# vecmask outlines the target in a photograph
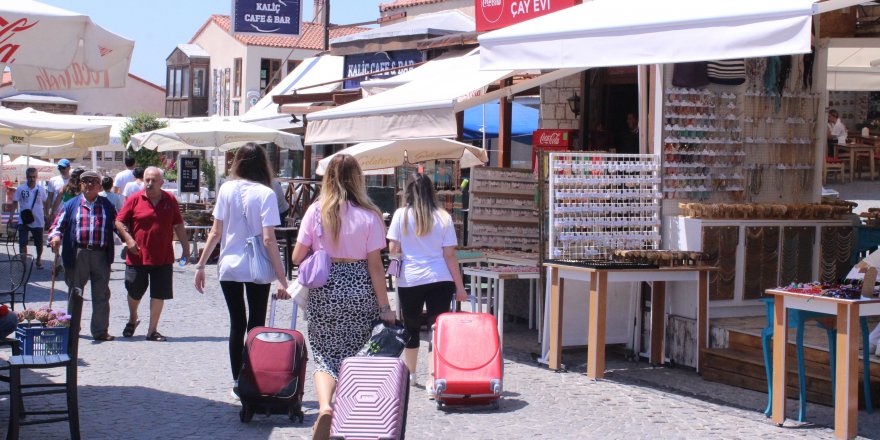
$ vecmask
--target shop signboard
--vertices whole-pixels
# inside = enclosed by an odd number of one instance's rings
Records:
[[[567,8],[581,3],[581,0],[474,0],[475,7],[476,31],[481,32],[498,29]]]
[[[180,155],[178,159],[178,194],[191,193],[199,194],[200,190],[200,159],[198,156],[184,155]]]
[[[250,33],[280,35],[296,35],[300,34],[301,0],[233,0],[232,9],[232,33]]]
[[[539,129],[533,132],[532,165],[532,169],[537,173],[537,156],[542,151],[566,151],[570,150],[574,138],[578,130],[562,129]],[[547,171],[545,163],[545,173]]]
[[[343,85],[344,89],[356,89],[360,87],[360,82],[369,79],[389,78],[412,69],[414,65],[422,62],[424,58],[421,52],[416,49],[406,49],[408,50],[389,51],[370,53],[346,55],[344,59],[344,70],[343,74],[346,79]],[[368,74],[390,70],[395,69],[390,71],[374,75]]]

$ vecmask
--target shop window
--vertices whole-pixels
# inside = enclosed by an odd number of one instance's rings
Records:
[[[242,58],[234,58],[234,76],[233,80],[234,84],[233,89],[233,97],[240,97],[242,89]]]
[[[173,69],[171,68],[167,68],[166,71],[166,97],[170,97],[173,96],[173,84],[172,80],[173,78]]]
[[[120,151],[116,151],[114,155],[114,161],[121,162],[124,160],[124,152]]]
[[[200,98],[206,97],[207,95],[205,88],[206,84],[205,80],[206,72],[206,68],[193,68],[193,97]]]
[[[174,97],[182,97],[182,69],[176,68],[174,71]]]
[[[238,116],[239,114],[239,110],[240,102],[236,100],[237,101],[233,101],[233,116]]]
[[[261,96],[263,96],[271,90],[276,85],[280,82],[280,74],[281,60],[275,59],[261,59],[260,70],[260,82]]]
[[[286,71],[288,75],[295,70],[296,67],[300,64],[300,60],[288,60],[287,63],[287,69]]]

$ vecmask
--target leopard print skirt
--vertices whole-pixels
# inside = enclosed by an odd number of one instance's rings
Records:
[[[324,372],[336,378],[342,361],[346,358],[356,355],[370,338],[373,323],[379,316],[377,302],[366,260],[350,263],[332,263],[328,281],[324,287],[310,290],[307,301],[306,315],[308,322],[308,339],[316,371]]]

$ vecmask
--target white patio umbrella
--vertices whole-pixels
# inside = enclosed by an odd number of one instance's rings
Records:
[[[226,151],[240,147],[249,142],[266,143],[272,142],[286,149],[302,149],[301,136],[263,127],[253,124],[242,122],[235,118],[217,117],[182,122],[170,121],[170,126],[149,132],[132,135],[129,145],[136,150],[143,148],[154,149],[161,152],[168,151],[195,150],[215,150]]]
[[[119,36],[95,24],[87,16],[30,0],[0,1],[0,16],[3,20],[3,45],[0,51],[0,71],[9,66],[14,86],[18,91],[41,91],[92,88],[115,88],[124,86],[128,73],[134,42]]]
[[[47,148],[59,147],[67,148],[64,157],[72,157],[82,153],[88,146],[101,145],[109,143],[110,124],[84,121],[72,115],[61,115],[37,111],[30,108],[19,110],[10,110],[0,111],[0,145],[14,143],[12,137],[21,137],[25,146],[25,152],[29,157],[33,152],[34,145]]]
[[[342,150],[319,161],[316,172],[322,176],[332,158],[339,154],[348,154],[356,158],[363,169],[368,174],[372,171],[376,171],[380,174],[387,174],[388,169],[409,163],[413,164],[430,160],[458,160],[462,169],[484,164],[489,159],[485,150],[465,143],[443,138],[418,138],[402,140],[359,143]]]
[[[38,180],[48,180],[56,174],[57,170],[57,165],[34,157],[20,156],[15,159],[10,161],[5,161],[0,168],[0,175],[7,180],[14,180],[18,178],[23,181],[24,180],[25,172],[28,167],[32,167],[36,168],[38,175]]]

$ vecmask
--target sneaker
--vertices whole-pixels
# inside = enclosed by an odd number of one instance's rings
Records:
[[[416,373],[410,373],[409,376],[409,382],[410,386],[415,387],[418,385]]]
[[[430,400],[435,400],[436,396],[435,395],[435,391],[433,387],[433,383],[429,383],[425,385],[425,389],[427,397]]]
[[[231,391],[231,397],[236,400],[240,400],[239,390],[238,381],[236,381]]]
[[[868,353],[874,353],[878,351],[878,344],[870,343],[869,342],[869,346]]]

